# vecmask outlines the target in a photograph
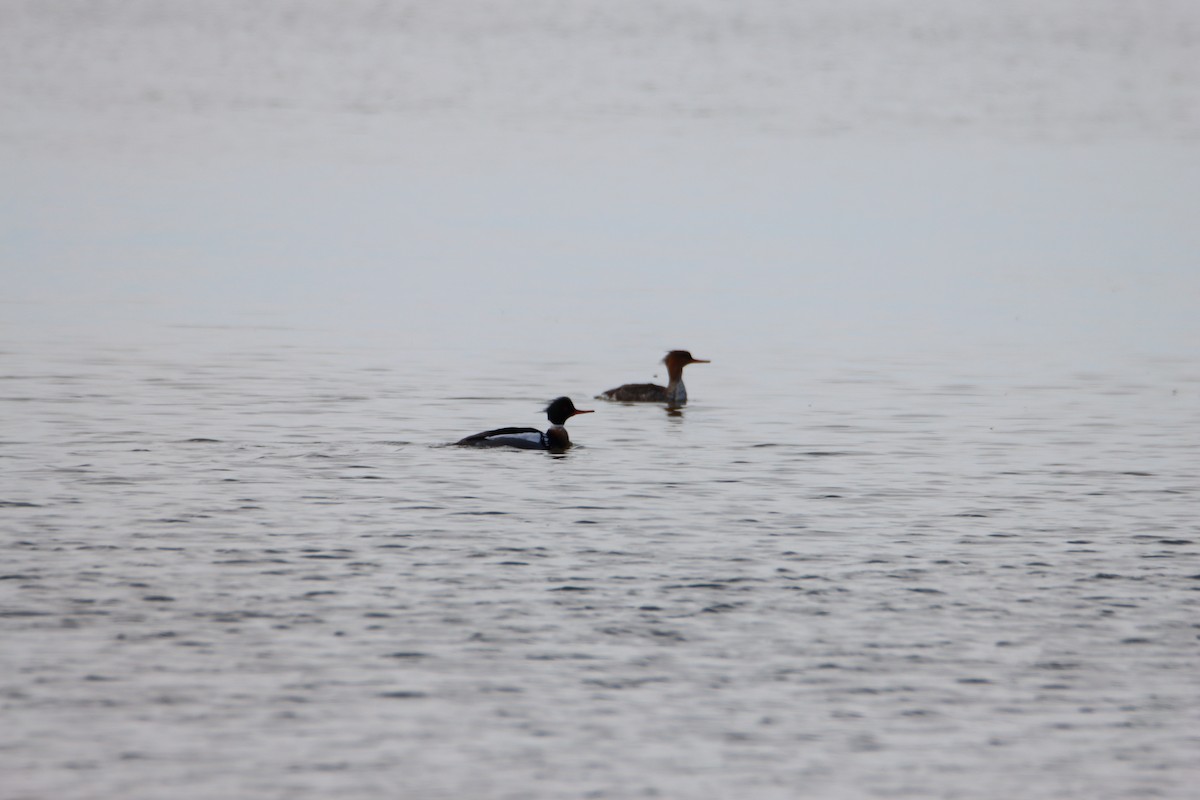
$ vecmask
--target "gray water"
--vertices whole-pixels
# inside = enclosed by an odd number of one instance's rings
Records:
[[[18,800],[121,798],[1109,798],[1193,796],[1200,776],[1200,361],[1196,15],[1194,4],[1053,3],[777,4],[586,4],[462,3],[457,9],[365,3],[164,4],[138,0],[121,4],[2,3],[0,270],[0,798]],[[488,427],[546,424],[540,409],[559,394],[597,412],[573,419],[568,453],[469,450],[446,445]],[[616,384],[666,378],[657,360],[674,347],[713,361],[685,372],[691,403],[679,413],[591,399]]]
[[[1028,374],[1010,364],[810,363],[723,350],[688,371],[693,403],[681,413],[592,401],[597,413],[571,421],[576,446],[565,455],[445,448],[444,443],[489,425],[537,423],[545,372],[578,399],[615,381],[579,364],[531,365],[515,354],[496,366],[505,376],[470,377],[477,354],[391,351],[244,345],[265,338],[296,342],[298,334],[165,328],[154,346],[52,346],[4,354],[3,752],[8,797],[404,796],[409,797],[1188,796],[1196,776],[1198,527],[1198,374],[1194,362],[1165,360],[1109,373]]]

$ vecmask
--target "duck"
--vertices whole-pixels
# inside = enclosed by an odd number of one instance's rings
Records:
[[[458,446],[483,447],[509,447],[521,449],[561,451],[571,447],[571,442],[565,426],[566,421],[574,415],[594,413],[594,410],[577,409],[569,397],[563,396],[555,399],[544,409],[551,426],[544,432],[530,427],[508,427],[483,432],[466,437],[454,443]]]
[[[626,384],[603,392],[595,398],[623,402],[642,402],[665,403],[674,407],[685,405],[687,401],[687,392],[682,380],[683,368],[689,364],[698,363],[712,363],[707,359],[694,358],[688,350],[672,350],[664,357],[663,362],[667,367],[669,380],[666,387],[654,384]]]

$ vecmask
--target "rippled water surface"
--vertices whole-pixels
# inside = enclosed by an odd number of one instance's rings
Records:
[[[163,329],[159,345],[8,350],[4,358],[3,663],[9,797],[159,796],[587,796],[1184,796],[1196,775],[1200,459],[1195,438],[1200,377],[1192,364],[1144,363],[1132,374],[1036,374],[938,364],[809,364],[717,352],[713,364],[688,369],[693,403],[681,413],[593,401],[599,412],[571,421],[577,446],[565,455],[447,448],[444,443],[488,425],[538,423],[540,369],[505,363],[508,381],[470,380],[448,392],[378,350],[313,353],[279,344],[303,335],[275,332],[275,346],[237,350],[245,331]],[[561,366],[556,386],[581,398],[614,382],[581,366]],[[470,355],[422,352],[427,367]],[[751,374],[774,368],[774,381],[754,384]]]
[[[1200,233],[1194,208],[1200,182],[1200,10],[1188,0],[1135,4],[1113,0],[746,2],[647,0],[435,3],[103,0],[53,3],[0,0],[0,794],[3,800],[305,799],[814,798],[1194,798],[1200,778]],[[597,412],[571,420],[569,453],[460,449],[447,444],[487,428],[546,424],[540,409],[559,394]],[[685,372],[691,403],[681,413],[591,399],[616,384],[666,378],[657,359],[674,347],[713,361]]]

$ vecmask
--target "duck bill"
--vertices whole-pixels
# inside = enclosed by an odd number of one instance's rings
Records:
[[[594,413],[596,410],[588,410],[576,409],[573,415],[585,414]]]

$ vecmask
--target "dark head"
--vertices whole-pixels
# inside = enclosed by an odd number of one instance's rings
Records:
[[[564,396],[556,399],[549,404],[546,409],[547,418],[554,425],[559,426],[564,424],[571,417],[578,414],[593,413],[593,410],[580,410],[575,408],[570,398]]]
[[[663,363],[667,365],[669,375],[676,377],[681,376],[683,367],[689,364],[696,363],[710,363],[709,360],[694,358],[689,351],[679,350],[672,350],[663,358]]]

